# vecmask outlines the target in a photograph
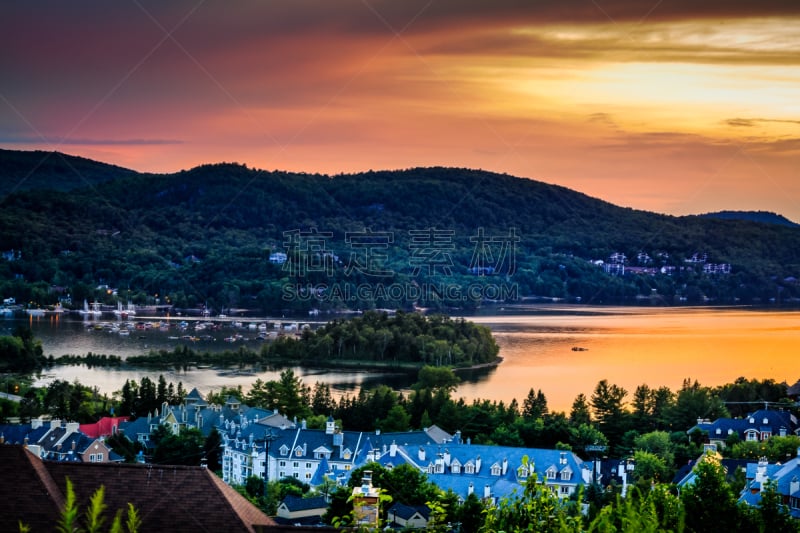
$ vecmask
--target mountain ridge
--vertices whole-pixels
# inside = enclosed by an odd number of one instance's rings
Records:
[[[0,261],[0,293],[20,300],[52,303],[56,286],[80,302],[85,298],[152,300],[166,296],[179,307],[193,307],[207,302],[216,309],[247,306],[295,311],[323,308],[410,307],[421,303],[434,307],[472,307],[494,298],[482,292],[475,298],[433,296],[433,302],[419,302],[409,292],[414,286],[510,287],[512,298],[538,297],[592,303],[752,303],[800,299],[800,289],[789,280],[800,278],[800,228],[746,221],[660,214],[618,206],[574,190],[529,179],[471,169],[428,167],[334,175],[255,170],[239,164],[217,163],[169,174],[145,174],[112,167],[107,171],[116,177],[73,189],[67,195],[45,190],[19,190],[0,199],[0,251],[20,250],[21,260]],[[333,301],[317,298],[333,287],[380,287],[402,288],[395,297],[346,297]],[[101,285],[125,290],[124,297],[100,294]],[[302,247],[314,235],[317,249]],[[40,180],[47,178],[48,167],[41,167]]]

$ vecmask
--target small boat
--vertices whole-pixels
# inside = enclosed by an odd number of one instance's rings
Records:
[[[581,347],[577,346],[573,346],[572,349],[572,351],[588,351],[588,348]]]

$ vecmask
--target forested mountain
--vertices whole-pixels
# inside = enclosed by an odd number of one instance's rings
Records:
[[[708,213],[697,216],[707,218],[713,218],[725,220],[735,220],[750,221],[782,225],[794,227],[800,227],[800,224],[795,223],[783,216],[775,213],[763,211],[722,211],[718,212]]]
[[[136,175],[134,171],[84,158],[56,152],[32,151],[17,151],[0,149],[0,198],[12,192],[29,190],[44,189],[67,191],[78,188],[90,187],[97,183]]]
[[[70,166],[72,190],[67,194],[44,189],[14,191],[0,200],[0,295],[46,306],[69,294],[75,306],[88,299],[170,303],[180,307],[259,308],[268,311],[303,311],[315,308],[475,307],[483,301],[540,297],[595,303],[672,305],[678,303],[787,303],[800,296],[800,228],[746,221],[667,216],[619,207],[559,186],[482,171],[450,168],[423,168],[332,176],[254,170],[238,164],[207,165],[169,175],[140,174],[87,161],[83,166]],[[67,181],[52,165],[38,165],[25,183],[51,184],[50,190]],[[20,159],[20,153],[3,151],[0,159]],[[16,174],[0,175],[3,183],[13,182]],[[80,181],[91,181],[93,185],[78,187]],[[14,165],[0,161],[0,170]]]

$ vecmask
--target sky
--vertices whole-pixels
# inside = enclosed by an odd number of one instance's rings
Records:
[[[55,150],[149,172],[171,172],[205,163],[238,162],[256,168],[337,174],[368,170],[436,166],[479,168],[562,185],[625,207],[679,215],[730,209],[774,211],[800,223],[800,3],[796,0],[425,0],[174,0],[74,1],[42,0],[4,4],[0,29],[0,148]]]

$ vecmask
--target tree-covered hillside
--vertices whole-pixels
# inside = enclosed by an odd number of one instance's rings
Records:
[[[487,300],[516,300],[531,297],[556,298],[592,303],[672,305],[678,303],[787,303],[800,296],[800,229],[747,221],[668,216],[618,207],[559,186],[481,171],[449,168],[424,168],[333,176],[260,171],[234,164],[216,164],[168,175],[121,174],[109,166],[109,180],[62,193],[42,189],[12,192],[0,201],[0,295],[46,306],[69,294],[74,305],[96,298],[111,304],[129,299],[137,303],[168,303],[180,307],[257,308],[269,311],[303,311],[316,308],[474,307]],[[44,164],[32,176],[38,184],[62,179]],[[81,167],[70,169],[80,180]]]

